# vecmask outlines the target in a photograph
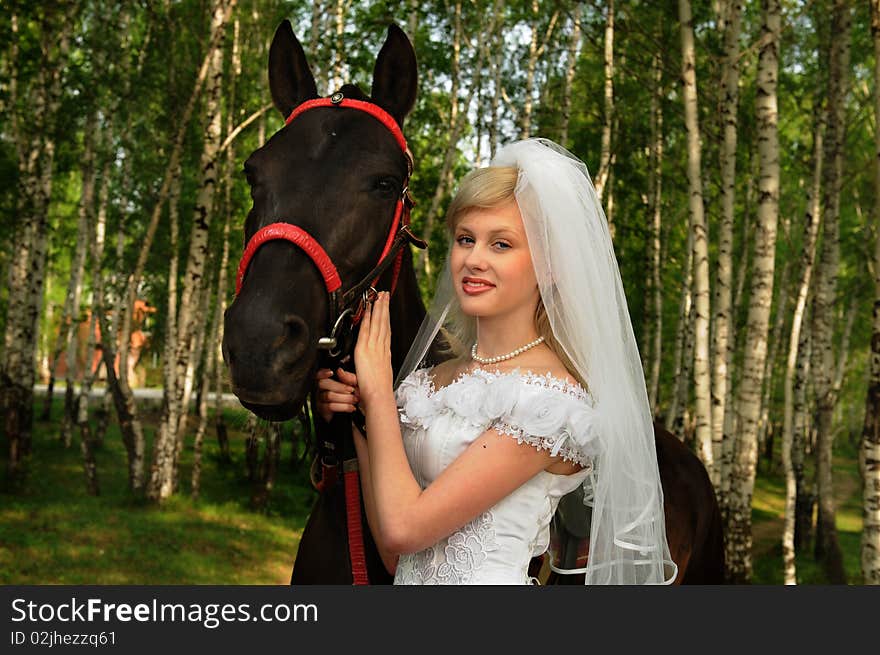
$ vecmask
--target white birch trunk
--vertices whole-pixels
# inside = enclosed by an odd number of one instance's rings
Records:
[[[651,250],[650,248],[652,291],[653,297],[651,325],[653,339],[648,384],[649,401],[653,414],[657,415],[660,370],[662,359],[662,338],[663,312],[661,248],[663,159],[664,138],[662,102],[662,65],[660,55],[656,54],[653,59],[653,83],[651,103],[651,157],[649,185],[649,206],[652,219],[651,230]]]
[[[774,302],[775,312],[774,324],[768,340],[768,353],[765,361],[761,402],[760,416],[758,424],[758,438],[759,450],[763,450],[767,456],[769,465],[773,462],[767,450],[772,451],[773,424],[770,412],[771,397],[774,387],[774,376],[785,320],[788,315],[789,281],[791,264],[790,260],[785,261],[778,285]]]
[[[795,546],[795,534],[798,475],[803,478],[803,442],[802,437],[796,445],[794,435],[794,384],[804,315],[811,282],[820,216],[823,139],[825,126],[824,113],[820,113],[814,130],[813,159],[813,174],[808,207],[806,214],[800,269],[800,281],[794,307],[789,338],[784,385],[784,413],[782,459],[786,482],[785,519],[782,542],[784,584],[796,585]],[[794,452],[798,447],[801,451],[798,458]],[[795,463],[800,465],[799,471]]]
[[[870,379],[866,399],[865,419],[859,456],[860,467],[863,483],[863,524],[861,544],[861,568],[864,584],[880,585],[880,231],[876,227],[880,222],[880,0],[871,0],[871,28],[873,39],[875,59],[874,78],[875,151],[874,170],[874,204],[873,211],[875,231],[874,273],[875,279],[875,298],[873,308],[873,323],[871,345]]]
[[[30,452],[34,386],[36,369],[36,349],[39,338],[39,318],[41,313],[49,228],[48,218],[55,150],[54,121],[60,107],[61,85],[61,71],[66,62],[72,21],[66,16],[57,15],[47,18],[41,37],[42,59],[34,87],[28,90],[32,102],[25,130],[17,116],[18,80],[17,42],[19,38],[17,15],[12,19],[14,60],[11,65],[10,94],[13,118],[12,135],[18,160],[20,186],[18,194],[18,229],[12,234],[17,246],[9,270],[9,288],[4,336],[3,360],[0,364],[0,411],[3,415],[4,430],[9,446],[7,468],[11,478],[20,472],[21,458]]]
[[[495,0],[493,9],[494,23],[495,28],[492,33],[493,52],[490,58],[492,73],[492,92],[490,118],[488,127],[490,154],[490,158],[494,158],[498,144],[498,122],[500,118],[498,113],[503,93],[501,77],[503,64],[504,42],[503,23],[503,0]]]
[[[529,138],[531,134],[531,127],[534,99],[534,89],[537,66],[553,33],[559,14],[558,10],[551,16],[549,26],[539,47],[539,28],[541,13],[538,0],[532,0],[532,15],[531,36],[529,48],[529,56],[527,61],[523,111],[520,117],[520,138]]]
[[[738,433],[731,477],[726,540],[726,562],[728,577],[735,582],[746,582],[751,579],[752,565],[751,503],[757,466],[757,435],[764,365],[766,360],[769,319],[772,300],[779,194],[779,162],[777,89],[781,19],[780,0],[764,0],[758,72],[758,91],[756,101],[760,161],[758,218],[744,360],[737,397]]]
[[[691,340],[689,336],[691,330],[693,313],[692,309],[693,301],[693,232],[689,230],[688,235],[686,261],[679,305],[679,320],[676,333],[675,349],[673,358],[674,366],[674,384],[672,394],[672,400],[666,416],[665,422],[675,433],[679,438],[683,437],[680,428],[682,423],[681,419],[687,400],[687,391],[690,387],[691,380],[690,371],[690,364],[691,358],[686,355],[689,350],[688,344]]]
[[[712,401],[712,424],[711,428],[713,459],[718,464],[712,468],[712,482],[717,490],[721,484],[721,466],[728,382],[728,347],[731,305],[732,301],[732,254],[735,213],[736,161],[737,142],[739,86],[739,41],[742,5],[741,0],[730,0],[725,7],[724,47],[725,51],[722,68],[721,87],[722,104],[721,113],[723,136],[720,159],[721,175],[721,200],[722,210],[719,232],[717,275],[714,294],[713,363],[711,391]]]
[[[221,1],[213,7],[211,25],[211,47],[206,55],[208,84],[203,114],[208,117],[203,140],[203,150],[200,163],[201,181],[197,198],[186,268],[177,316],[177,329],[174,359],[174,383],[171,389],[166,388],[163,417],[154,445],[150,479],[147,491],[148,498],[161,501],[173,493],[177,477],[179,418],[188,410],[187,373],[192,353],[197,324],[202,317],[199,311],[208,246],[209,228],[212,215],[218,168],[218,155],[221,131],[220,96],[222,88],[223,46],[226,27],[234,1],[225,6]]]
[[[828,130],[825,146],[825,201],[823,207],[823,240],[813,310],[813,354],[818,366],[814,367],[814,379],[817,409],[817,435],[816,456],[817,460],[818,514],[816,541],[816,558],[823,560],[830,582],[844,584],[846,580],[835,522],[836,509],[833,495],[832,462],[833,433],[832,418],[837,399],[834,386],[835,359],[833,349],[833,311],[837,301],[836,287],[839,264],[839,224],[846,114],[845,101],[848,87],[851,11],[847,0],[835,0],[832,20],[830,52],[828,102]]]
[[[582,3],[577,2],[572,10],[572,24],[567,53],[562,111],[562,124],[560,130],[559,143],[565,148],[568,140],[568,130],[571,113],[572,95],[572,88],[575,75],[581,39],[581,22],[583,7]]]
[[[694,297],[695,318],[694,363],[696,441],[697,453],[712,477],[714,466],[713,459],[711,425],[711,382],[709,360],[709,320],[710,316],[708,238],[704,212],[701,167],[701,138],[698,120],[698,105],[696,79],[694,36],[690,0],[678,0],[681,29],[683,92],[688,149],[688,177],[690,222],[693,235]]]
[[[615,12],[614,2],[610,0],[606,12],[606,19],[604,43],[604,102],[603,125],[601,139],[600,160],[598,170],[594,180],[594,186],[600,201],[604,201],[604,192],[610,174],[611,164],[611,143],[614,112],[614,25]]]

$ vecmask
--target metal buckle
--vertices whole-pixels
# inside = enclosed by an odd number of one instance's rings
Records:
[[[341,349],[336,350],[339,343],[338,332],[344,317],[352,312],[351,308],[345,308],[340,314],[335,323],[329,336],[319,338],[317,346],[318,349],[327,350],[330,356],[335,357],[341,354]]]
[[[330,100],[332,104],[337,104],[341,103],[344,98],[344,96],[342,92],[337,91],[330,96]]]
[[[373,286],[369,286],[362,294],[362,303],[365,309],[366,304],[369,303],[375,302],[378,297],[378,292]]]

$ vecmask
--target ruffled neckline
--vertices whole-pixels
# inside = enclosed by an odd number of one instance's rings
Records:
[[[449,383],[439,388],[436,387],[431,371],[434,367],[415,370],[412,375],[422,374],[427,385],[429,398],[456,386],[471,378],[476,378],[489,382],[502,378],[517,378],[529,385],[552,389],[562,392],[578,400],[583,401],[592,406],[594,402],[592,397],[586,389],[581,385],[553,375],[549,372],[543,373],[536,373],[530,370],[523,371],[518,367],[509,371],[494,371],[478,368],[461,372]]]
[[[437,416],[447,411],[476,425],[493,426],[496,430],[532,444],[537,448],[550,450],[552,454],[584,464],[597,452],[599,419],[592,396],[580,385],[550,374],[516,369],[509,371],[492,371],[477,369],[462,372],[447,385],[436,388],[428,367],[411,372],[398,387],[396,396],[401,424],[427,430]]]

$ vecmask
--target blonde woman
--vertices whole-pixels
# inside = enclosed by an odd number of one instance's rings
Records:
[[[351,412],[358,404],[365,414],[368,440],[353,428],[369,525],[389,571],[395,573],[395,584],[529,584],[528,562],[548,549],[551,519],[562,496],[575,492],[592,511],[588,566],[560,573],[584,573],[587,584],[669,583],[677,570],[669,555],[651,421],[638,353],[604,216],[583,162],[549,140],[529,139],[503,148],[490,166],[467,175],[446,214],[451,247],[433,304],[394,384],[391,362],[388,294],[382,293],[364,316],[355,350],[356,375],[318,371],[319,413],[327,419],[334,411]],[[428,368],[420,366],[429,350],[434,353],[442,342],[448,359]]]

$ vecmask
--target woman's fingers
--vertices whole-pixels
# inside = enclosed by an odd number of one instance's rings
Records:
[[[337,370],[337,378],[342,382],[350,386],[355,387],[357,386],[357,378],[356,374],[345,370],[340,367]]]
[[[322,391],[331,391],[339,393],[352,393],[356,391],[356,387],[336,380],[328,379],[322,379],[317,383],[317,388]]]
[[[327,403],[350,404],[356,404],[357,398],[353,393],[341,393],[329,391],[324,391],[322,394],[322,400]]]
[[[325,406],[332,412],[335,413],[351,413],[355,411],[356,406],[351,404],[334,403],[330,403]]]
[[[385,348],[390,342],[390,292],[384,292],[382,300],[381,310],[380,335],[380,344]]]

